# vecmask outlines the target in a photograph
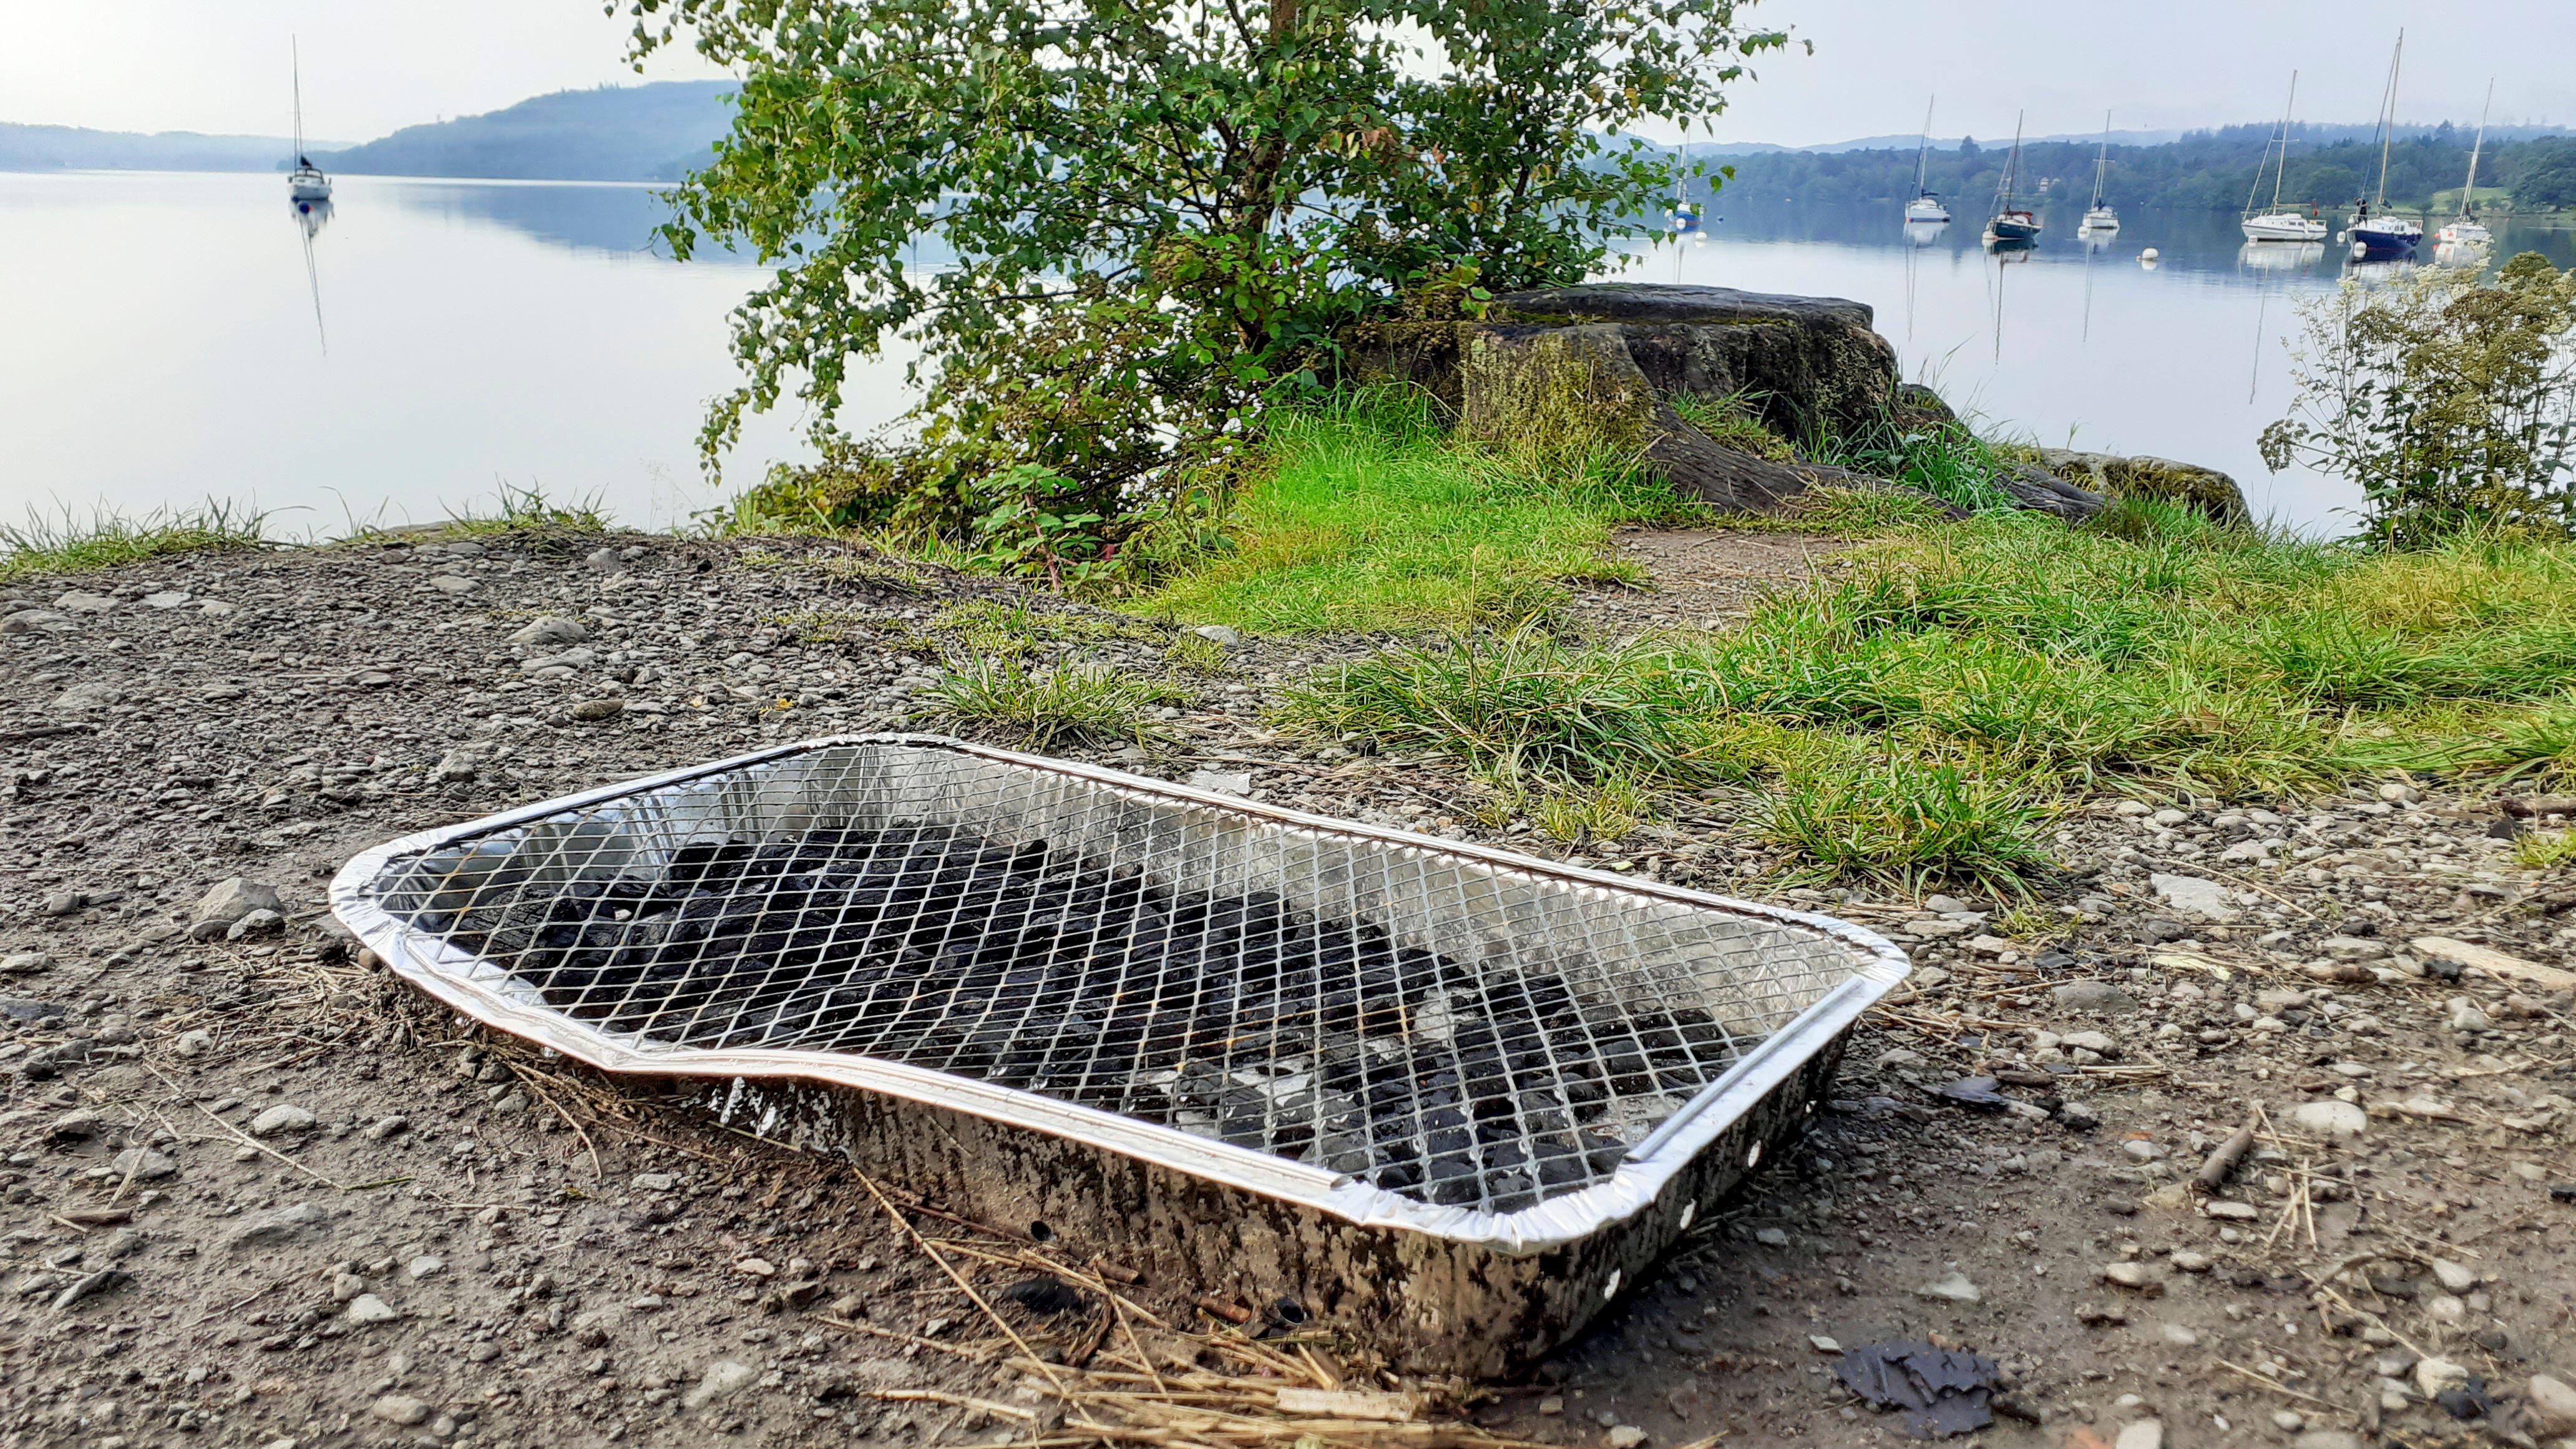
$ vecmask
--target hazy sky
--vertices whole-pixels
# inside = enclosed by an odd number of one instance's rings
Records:
[[[2163,128],[2270,119],[2293,66],[2302,71],[2299,113],[2310,120],[2366,121],[2375,113],[2391,40],[2409,24],[2402,119],[2474,121],[2490,74],[2499,121],[2576,121],[2576,0],[2457,0],[2432,8],[2406,0],[2157,0],[1761,0],[1752,16],[1796,29],[1818,52],[1769,57],[1719,126],[1721,139],[1807,143],[1914,130],[1928,92],[1940,93],[1939,133],[2008,138],[2016,107],[2028,107],[2033,134],[2095,129],[2107,105],[2121,128]],[[0,0],[0,120],[115,128],[281,134],[288,128],[288,36],[302,40],[307,131],[323,139],[362,141],[408,124],[497,108],[540,92],[636,79],[619,61],[624,25],[585,0]],[[709,74],[684,56],[658,62],[653,79]]]

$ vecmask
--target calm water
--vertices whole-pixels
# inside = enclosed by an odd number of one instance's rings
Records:
[[[733,383],[724,319],[761,273],[729,258],[675,265],[651,247],[662,207],[644,187],[342,178],[333,213],[309,241],[273,176],[0,173],[0,517],[105,507],[134,513],[216,497],[274,511],[279,532],[326,535],[359,523],[421,522],[488,505],[502,484],[595,499],[629,523],[670,527],[721,498],[699,469],[693,436],[706,401]],[[2180,457],[2236,473],[2257,508],[2308,528],[2332,528],[2348,494],[2325,479],[2263,473],[2252,440],[2286,401],[2286,336],[2297,299],[2332,289],[2340,263],[2322,253],[2242,255],[2231,216],[2137,216],[2107,249],[2086,250],[2060,215],[2039,250],[2003,262],[1980,251],[1967,217],[1924,245],[1910,245],[1892,213],[1726,207],[1705,238],[1641,254],[1623,275],[1850,297],[1873,304],[1907,371],[1997,426],[2050,442]],[[793,415],[755,419],[726,468],[729,486],[798,451]],[[901,411],[900,358],[856,369],[844,420],[862,428]],[[2535,244],[2567,264],[2569,235],[2506,230],[2498,256]]]
[[[2081,207],[2045,211],[2043,242],[2032,251],[1996,256],[1980,247],[1981,216],[1971,206],[1937,234],[1909,236],[1896,209],[1720,205],[1721,219],[1700,238],[1658,245],[1632,258],[1622,277],[1849,297],[1874,306],[1879,331],[1895,343],[1906,377],[1928,383],[1986,426],[2053,445],[2177,458],[2230,472],[2255,511],[2312,532],[2343,531],[2359,494],[2345,484],[2302,471],[2268,474],[2256,450],[2257,434],[2289,406],[2289,339],[2302,301],[2334,292],[2349,265],[2334,247],[2246,246],[2233,214],[2133,212],[2107,245],[2077,240]],[[2576,260],[2570,232],[2499,223],[2493,262],[2536,248],[2563,267]],[[2388,277],[2389,265],[2371,264],[2357,275]]]

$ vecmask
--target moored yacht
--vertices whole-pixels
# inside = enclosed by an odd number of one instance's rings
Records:
[[[2250,243],[2323,243],[2329,230],[2325,222],[2313,214],[2284,207],[2281,198],[2288,144],[2288,131],[2298,77],[2294,70],[2283,117],[2259,164],[2241,223],[2241,231]],[[2258,212],[2256,200],[2265,168],[2273,168],[2274,186],[2269,208]]]
[[[2379,136],[2382,155],[2377,185],[2373,196],[2358,202],[2344,234],[2356,259],[2389,259],[2413,256],[2424,237],[2421,221],[2388,213],[2385,193],[2393,131],[2394,104],[2401,72],[2403,37],[2401,29],[2393,55],[2380,117]]]
[[[290,199],[300,204],[328,202],[331,196],[331,184],[328,177],[304,154],[300,94],[300,48],[292,48],[291,53],[294,113],[293,165],[288,175]]]
[[[2003,249],[2027,248],[2034,245],[2042,230],[2042,225],[2034,210],[2016,203],[2014,193],[2018,178],[2023,119],[2017,114],[2015,140],[2000,181],[1994,210],[1985,227],[1984,240],[1988,246]]]
[[[2107,168],[2107,144],[2110,131],[2110,112],[2106,110],[2104,130],[2100,149],[2097,155],[2097,167],[2091,201],[2081,221],[2080,230],[2097,235],[2117,231],[2120,223],[2116,210],[2107,203],[2105,191]]]
[[[1928,134],[1933,112],[1933,100],[1927,100],[1927,110],[1918,153],[1917,195],[1905,205],[1905,220],[1910,227],[1920,224],[1947,224],[1951,219],[1951,213],[1939,197],[1927,190]]]

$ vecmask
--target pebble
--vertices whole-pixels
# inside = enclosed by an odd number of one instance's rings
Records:
[[[2052,987],[2051,996],[2056,1006],[2064,1010],[2085,1012],[2122,1013],[2134,1011],[2139,1003],[2130,993],[2111,983],[2099,981],[2078,981]]]
[[[429,1406],[419,1399],[402,1394],[387,1394],[378,1398],[370,1405],[369,1412],[376,1418],[404,1427],[419,1425],[429,1418]]]
[[[1240,646],[1242,639],[1238,631],[1228,626],[1212,624],[1194,627],[1190,632],[1228,649]]]
[[[2133,1261],[2120,1261],[2103,1265],[2097,1272],[2102,1280],[2124,1288],[2152,1295],[2161,1291],[2162,1284],[2145,1264]]]
[[[284,926],[284,916],[276,910],[258,909],[246,913],[228,927],[224,933],[226,941],[237,941],[282,930]]]
[[[2133,1421],[2121,1429],[2114,1442],[2114,1449],[2163,1449],[2164,1429],[2160,1421],[2152,1419]]]
[[[381,1297],[371,1293],[361,1293],[350,1301],[345,1313],[346,1321],[354,1325],[365,1325],[394,1321],[402,1315]]]
[[[443,1271],[446,1265],[438,1256],[423,1254],[412,1258],[406,1266],[406,1274],[414,1281],[420,1281],[436,1275]]]
[[[2299,1434],[2294,1443],[2294,1449],[2365,1449],[2359,1437],[2346,1431],[2325,1429],[2311,1429]]]
[[[220,924],[227,927],[253,912],[262,910],[283,913],[285,905],[274,887],[250,881],[242,877],[232,877],[219,882],[198,902],[193,918],[195,924]]]
[[[362,1130],[362,1136],[372,1141],[383,1141],[406,1130],[410,1125],[407,1118],[399,1115],[390,1115],[381,1118]]]
[[[700,1408],[711,1402],[728,1396],[751,1384],[758,1376],[751,1367],[731,1360],[721,1360],[709,1365],[699,1383],[684,1395],[684,1404],[691,1409]]]
[[[2188,1250],[2178,1250],[2169,1255],[2168,1262],[2178,1271],[2196,1273],[2208,1271],[2213,1265],[2213,1260],[2205,1254]]]
[[[120,1179],[142,1182],[158,1181],[176,1175],[180,1169],[173,1159],[151,1149],[138,1147],[124,1150],[111,1160],[109,1167],[111,1174]]]
[[[580,701],[571,706],[567,712],[572,719],[585,722],[602,722],[616,717],[625,710],[625,700],[615,697],[604,697]]]
[[[1230,772],[1201,768],[1191,774],[1186,783],[1192,788],[1218,794],[1249,798],[1254,791],[1254,778],[1249,772]]]
[[[2547,1374],[2535,1374],[2528,1380],[2523,1397],[2526,1411],[2535,1426],[2543,1433],[2576,1437],[2576,1387]]]
[[[2183,1323],[2166,1322],[2160,1326],[2160,1336],[2165,1343],[2179,1347],[2194,1347],[2200,1342],[2198,1333]]]
[[[530,645],[575,644],[589,638],[587,628],[573,619],[552,615],[541,615],[508,636],[510,643]]]
[[[1954,1271],[1945,1277],[1917,1287],[1914,1291],[1916,1296],[1929,1300],[1971,1304],[1982,1302],[1982,1292],[1964,1273]]]
[[[2465,1367],[2451,1360],[2435,1357],[2427,1357],[2417,1361],[2413,1370],[2413,1377],[2417,1388],[2423,1397],[2430,1399],[2449,1389],[2461,1387],[2466,1384],[2470,1375]]]
[[[677,1178],[672,1174],[657,1172],[643,1172],[635,1175],[631,1182],[636,1188],[651,1192],[669,1192],[677,1186]]]
[[[1610,1449],[1635,1449],[1646,1442],[1648,1436],[1645,1430],[1634,1425],[1620,1424],[1612,1427],[1607,1431],[1606,1442]]]
[[[427,582],[430,588],[436,591],[453,596],[461,595],[474,591],[478,586],[472,579],[452,574],[433,575]]]
[[[54,968],[56,961],[50,954],[39,952],[18,952],[0,958],[0,974],[17,975],[41,974]]]
[[[2338,1138],[2355,1138],[2365,1134],[2368,1122],[2367,1113],[2359,1105],[2329,1098],[2300,1103],[2288,1113],[2293,1124],[2306,1130]]]
[[[1790,1245],[1790,1239],[1785,1230],[1775,1227],[1768,1227],[1757,1230],[1755,1240],[1766,1247],[1784,1248]]]
[[[310,1131],[317,1125],[317,1119],[314,1113],[300,1106],[280,1103],[259,1113],[249,1125],[248,1130],[255,1137],[266,1137]]]
[[[317,1204],[302,1203],[268,1213],[235,1230],[227,1240],[237,1249],[297,1239],[312,1234],[327,1224],[328,1216]]]
[[[2241,917],[2242,911],[2233,904],[2231,892],[2224,885],[2202,878],[2156,873],[2151,875],[2151,884],[2158,898],[2180,914],[2218,923],[2233,922]]]
[[[211,1033],[203,1029],[192,1029],[181,1033],[174,1039],[173,1048],[176,1054],[183,1057],[192,1057],[200,1055],[212,1048],[213,1040]]]

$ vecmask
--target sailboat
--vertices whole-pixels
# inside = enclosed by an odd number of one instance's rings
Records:
[[[1994,211],[1985,228],[1984,239],[1989,247],[2021,249],[2033,246],[2041,231],[2041,223],[2035,212],[2027,207],[2016,205],[2013,194],[2017,181],[2024,118],[2017,113],[2015,140],[1999,185]]]
[[[300,81],[300,47],[291,39],[291,53],[293,65],[294,114],[293,166],[288,175],[290,198],[301,207],[313,203],[327,203],[332,195],[331,180],[305,155],[301,116]]]
[[[1672,206],[1669,223],[1670,230],[1676,234],[1690,233],[1700,226],[1699,208],[1688,198],[1687,179],[1676,176],[1676,194]]]
[[[2492,232],[2474,218],[2474,192],[2485,127],[2491,107],[2493,82],[2491,78],[2486,104],[2482,109],[2480,123],[2461,197],[2459,216],[2436,234],[2438,247],[2460,252],[2486,248],[2493,242]]]
[[[2345,232],[2356,258],[2379,259],[2413,256],[2421,243],[2423,231],[2420,221],[2386,214],[2385,190],[2393,133],[2395,100],[2401,71],[2403,34],[2400,30],[2392,60],[2380,118],[2381,165],[2374,196],[2358,204]]]
[[[2105,184],[2107,172],[2107,144],[2110,131],[2110,112],[2106,110],[2104,132],[2097,160],[2096,177],[2090,204],[2082,219],[2080,231],[2099,234],[2118,231],[2120,223],[2116,210],[2107,203],[2105,196]]]
[[[1938,196],[1926,189],[1928,157],[1928,132],[1933,113],[1934,99],[1927,99],[1927,109],[1918,156],[1917,196],[1908,202],[1905,209],[1905,221],[1910,226],[1917,224],[1938,225],[1948,223],[1952,218],[1948,209]]]
[[[2294,108],[2298,73],[2293,71],[2283,117],[2258,166],[2240,227],[2248,242],[2322,243],[2329,229],[2322,219],[2284,207],[2280,198],[2286,172],[2289,126]],[[2256,203],[2265,167],[2274,167],[2274,186],[2269,208],[2258,213]]]

